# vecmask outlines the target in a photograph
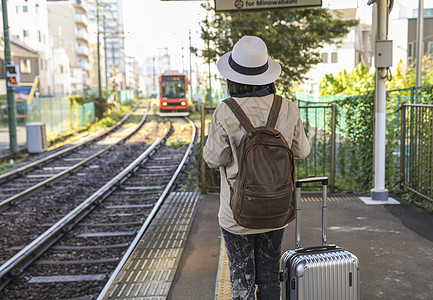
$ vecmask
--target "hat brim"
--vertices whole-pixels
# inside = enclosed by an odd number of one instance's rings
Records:
[[[265,72],[258,75],[245,75],[237,72],[233,70],[229,64],[229,59],[231,52],[228,52],[219,59],[217,63],[217,67],[219,71],[225,78],[237,83],[245,84],[250,85],[265,85],[273,82],[278,79],[281,73],[281,67],[279,63],[268,57],[268,68]]]

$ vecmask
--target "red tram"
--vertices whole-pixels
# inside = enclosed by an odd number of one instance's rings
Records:
[[[159,76],[160,96],[160,116],[189,116],[189,108],[188,99],[186,98],[187,90],[187,75],[183,73],[167,72]]]

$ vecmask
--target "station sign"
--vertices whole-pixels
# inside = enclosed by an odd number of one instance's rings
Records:
[[[249,10],[262,10],[269,9],[292,8],[301,8],[322,7],[322,0],[215,0],[215,11],[218,12],[230,11]]]

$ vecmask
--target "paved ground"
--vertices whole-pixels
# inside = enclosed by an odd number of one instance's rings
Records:
[[[433,299],[433,285],[431,278],[433,267],[433,215],[413,205],[399,199],[401,205],[367,205],[353,197],[345,200],[340,198],[328,203],[328,242],[336,244],[356,254],[360,261],[361,287],[361,299],[367,300],[376,299],[398,300],[417,299]],[[169,299],[215,299],[215,284],[217,279],[220,242],[220,235],[217,220],[218,194],[204,195],[192,227],[185,251],[175,278],[174,285],[170,293]],[[303,202],[302,237],[302,246],[320,244],[321,233],[321,215],[320,202]],[[294,225],[292,222],[286,230],[282,249],[290,249],[294,247]]]

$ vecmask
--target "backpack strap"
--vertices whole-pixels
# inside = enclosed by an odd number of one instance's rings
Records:
[[[267,121],[266,126],[269,127],[275,128],[276,123],[279,115],[280,109],[282,105],[282,97],[278,95],[274,95],[274,99],[269,113]]]
[[[247,132],[251,132],[254,128],[254,126],[253,126],[248,118],[245,113],[239,105],[234,99],[230,97],[230,98],[223,100],[224,103],[226,103],[235,115],[239,121],[241,125]]]

